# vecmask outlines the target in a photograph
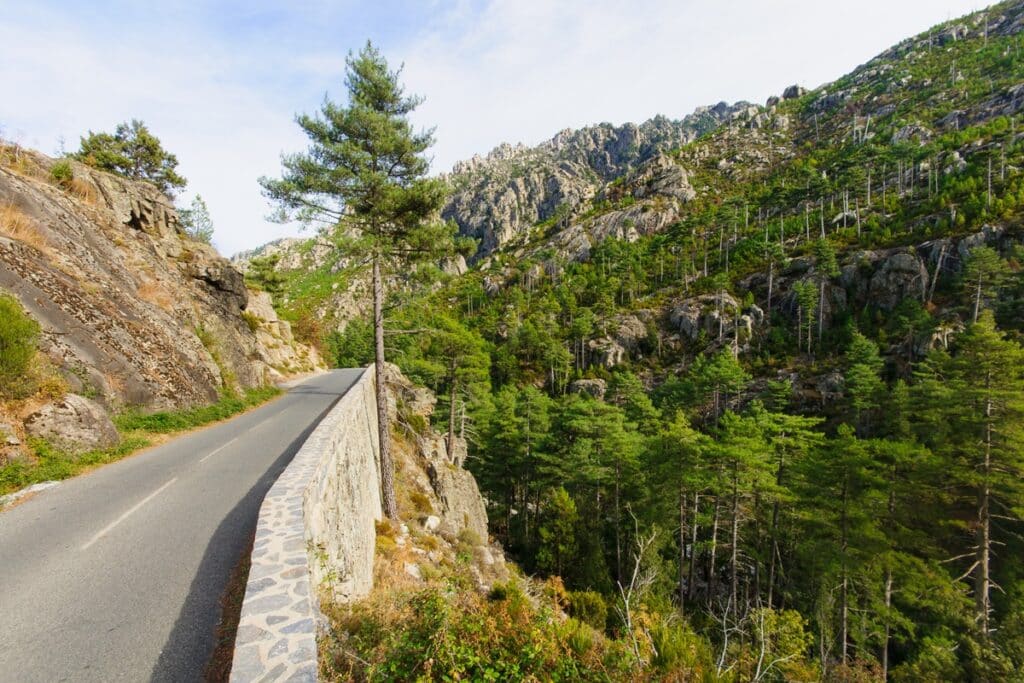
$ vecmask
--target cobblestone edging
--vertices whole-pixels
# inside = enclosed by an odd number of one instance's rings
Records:
[[[329,587],[340,600],[364,595],[372,586],[374,520],[380,518],[379,473],[377,469],[377,424],[374,400],[375,375],[372,365],[322,420],[269,491],[260,509],[250,570],[237,633],[230,682],[235,683],[258,681],[316,682],[317,678],[317,586]]]

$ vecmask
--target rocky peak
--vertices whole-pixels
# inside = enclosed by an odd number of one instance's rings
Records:
[[[680,121],[658,116],[638,125],[629,123],[620,126],[604,123],[576,130],[566,129],[536,147],[502,144],[485,157],[476,156],[457,165],[448,177],[456,191],[443,212],[444,218],[456,221],[462,234],[480,239],[478,260],[505,246],[525,239],[536,224],[559,217],[568,218],[601,192],[605,185],[664,153],[691,142],[704,133],[752,106],[745,102],[729,105],[723,102],[709,107],[702,107]]]

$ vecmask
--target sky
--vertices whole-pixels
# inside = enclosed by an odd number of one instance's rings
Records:
[[[176,201],[185,206],[197,192],[207,201],[215,227],[214,243],[226,256],[299,231],[296,226],[267,222],[271,208],[261,194],[257,178],[280,174],[280,153],[304,150],[306,142],[294,122],[295,113],[315,111],[326,96],[343,100],[345,56],[372,39],[393,66],[404,65],[401,77],[408,91],[426,99],[412,116],[417,127],[436,127],[432,172],[448,172],[456,161],[486,152],[503,142],[537,144],[564,129],[602,122],[641,122],[657,114],[680,119],[700,105],[746,100],[760,103],[794,83],[811,88],[836,79],[902,39],[985,6],[976,0],[667,0],[377,0],[373,2],[342,0],[231,0],[215,2],[100,0],[0,0],[0,136],[49,154],[75,150],[86,131],[112,131],[118,122],[141,118],[179,160],[179,171],[190,183]]]

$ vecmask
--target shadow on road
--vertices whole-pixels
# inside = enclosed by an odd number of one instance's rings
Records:
[[[300,386],[288,393],[330,395],[336,397],[298,437],[294,439],[220,524],[209,543],[178,618],[153,670],[151,680],[160,683],[203,680],[204,670],[216,644],[216,632],[222,618],[220,602],[239,557],[254,534],[259,510],[265,495],[314,429],[346,392],[329,392],[317,387],[312,391],[303,391]]]

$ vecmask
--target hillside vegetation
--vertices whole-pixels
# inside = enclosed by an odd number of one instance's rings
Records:
[[[491,532],[528,573],[564,581],[565,596],[544,598],[559,633],[540,631],[535,646],[570,653],[579,668],[553,662],[546,675],[568,679],[1014,681],[1024,663],[1024,489],[1024,275],[1024,131],[1023,2],[1007,2],[906,40],[835,82],[809,92],[795,85],[764,105],[720,105],[711,124],[681,129],[662,118],[638,127],[563,133],[538,150],[508,148],[460,167],[449,178],[455,194],[443,212],[480,243],[468,263],[446,263],[439,282],[425,267],[400,276],[389,309],[389,352],[406,373],[438,392],[435,427],[469,440],[468,461],[490,503]],[[265,265],[260,278],[274,280],[282,315],[311,317],[337,365],[366,364],[373,355],[367,320],[330,311],[361,277],[324,236],[277,255],[290,269]],[[537,600],[524,602],[514,593],[469,605],[451,633],[466,633],[466,648],[490,628],[532,628]],[[451,616],[426,593],[402,608],[416,613],[407,637]],[[455,652],[436,678],[468,672]],[[502,640],[497,647],[521,650],[523,642]]]

